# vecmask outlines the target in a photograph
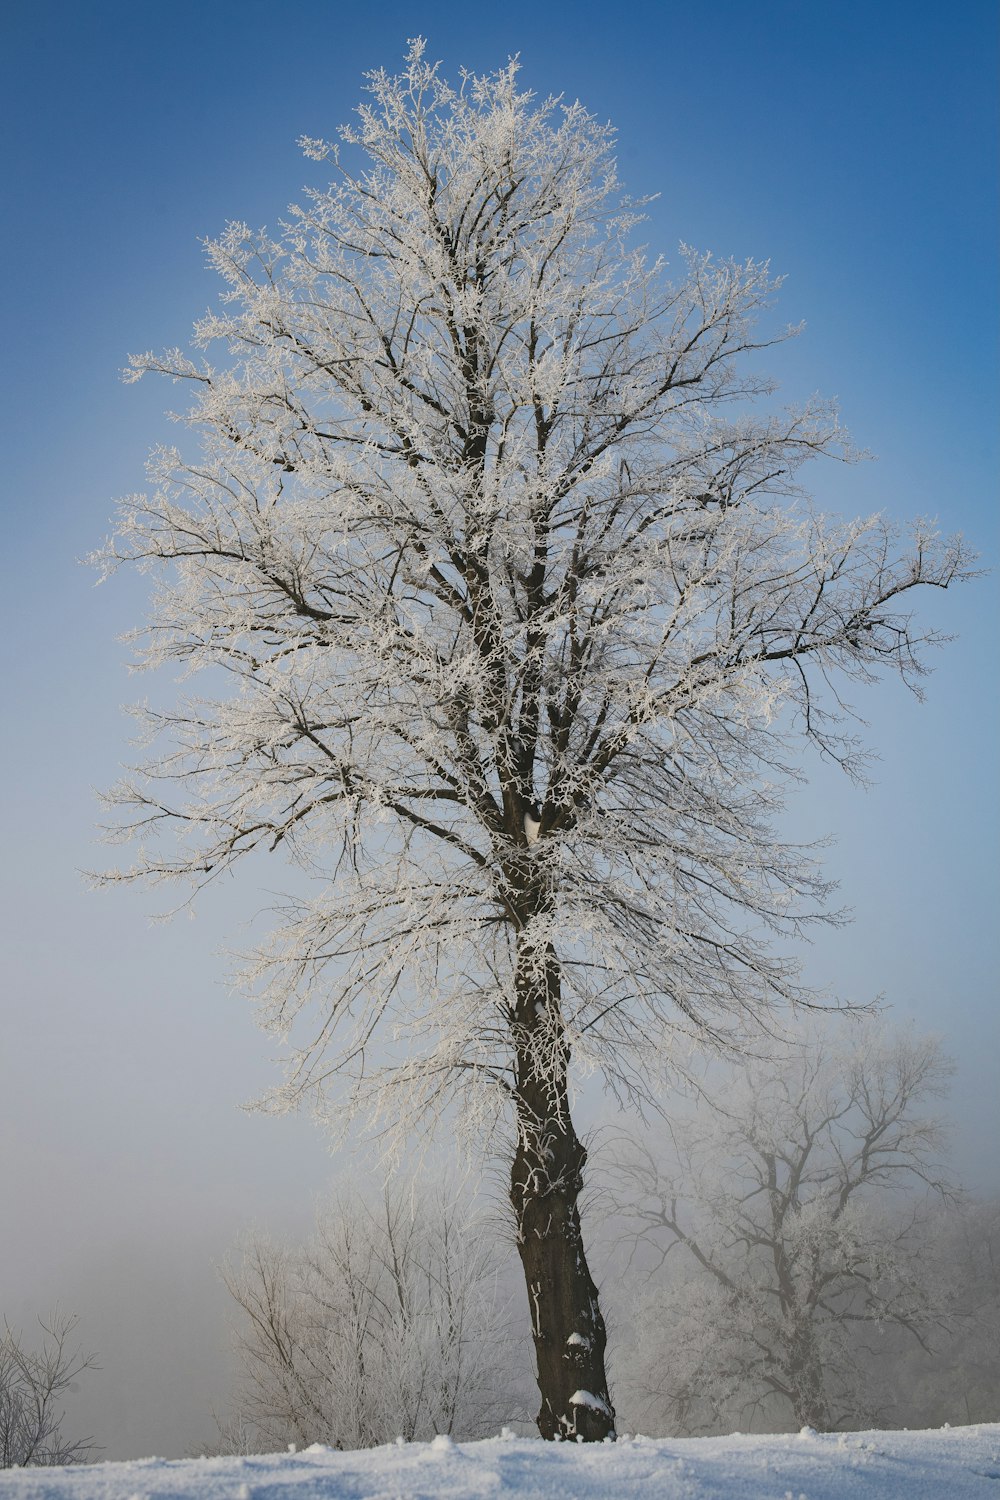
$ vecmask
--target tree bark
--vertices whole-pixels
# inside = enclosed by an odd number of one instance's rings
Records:
[[[589,1272],[581,1232],[579,1202],[587,1153],[570,1119],[567,1075],[569,1052],[559,1008],[559,964],[550,946],[541,955],[525,945],[518,956],[517,1001],[514,1023],[518,1139],[512,1165],[510,1196],[516,1217],[519,1252],[525,1274],[541,1398],[537,1422],[543,1439],[597,1441],[615,1437],[615,1418],[605,1371],[606,1332],[595,1284]]]
[[[813,1329],[800,1325],[794,1329],[791,1337],[788,1379],[795,1419],[802,1426],[808,1426],[819,1432],[829,1431],[831,1427],[830,1413],[824,1390],[824,1372]]]

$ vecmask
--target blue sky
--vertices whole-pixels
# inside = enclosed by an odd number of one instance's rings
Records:
[[[21,1320],[58,1298],[76,1302],[105,1369],[79,1398],[108,1455],[180,1450],[211,1435],[198,1412],[219,1395],[223,1335],[210,1263],[251,1218],[300,1226],[335,1165],[309,1121],[264,1121],[235,1107],[274,1078],[264,1043],[214,955],[250,908],[238,889],[220,891],[195,921],[149,927],[150,897],[89,894],[77,871],[96,864],[94,786],[108,785],[128,748],[119,705],[137,694],[116,636],[141,619],[143,587],[132,578],[98,589],[77,560],[103,539],[115,497],[142,486],[145,449],[166,435],[170,387],[118,383],[128,352],[182,342],[215,291],[197,243],[231,217],[271,224],[320,169],[297,153],[298,135],[330,135],[358,101],[364,69],[398,64],[408,37],[422,33],[448,68],[492,69],[520,52],[525,86],[575,97],[619,127],[621,175],[634,193],[655,192],[647,239],[672,256],[680,239],[722,255],[767,257],[787,278],[780,311],[807,331],[769,361],[791,399],[816,389],[840,398],[847,426],[880,462],[827,474],[818,492],[831,510],[938,516],[946,529],[964,529],[991,565],[997,560],[997,388],[996,5],[969,0],[954,8],[912,0],[674,4],[456,4],[343,5],[315,0],[11,5],[7,6],[1,99],[7,176],[2,417],[6,427],[4,589],[4,973],[0,1054],[0,1135],[8,1161],[0,1237],[0,1309]],[[960,637],[940,657],[922,707],[891,685],[860,703],[882,759],[867,795],[818,767],[788,814],[796,832],[839,836],[828,862],[856,923],[818,941],[808,960],[812,977],[855,1000],[883,991],[899,1013],[946,1034],[960,1064],[953,1107],[962,1169],[980,1187],[995,1187],[997,1041],[997,580],[927,602],[925,616]],[[155,1376],[139,1354],[153,1340],[165,1350]]]

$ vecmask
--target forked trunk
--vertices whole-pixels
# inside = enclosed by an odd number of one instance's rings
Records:
[[[519,1252],[525,1274],[542,1403],[536,1420],[543,1439],[601,1441],[615,1435],[615,1417],[608,1390],[605,1363],[606,1334],[596,1286],[587,1267],[578,1208],[587,1153],[570,1120],[567,1079],[569,1055],[559,1013],[559,968],[551,948],[542,956],[522,951],[519,961],[515,1030],[518,1140],[511,1171],[511,1200],[516,1216]]]

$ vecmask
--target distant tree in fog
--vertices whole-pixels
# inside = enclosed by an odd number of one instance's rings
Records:
[[[341,1448],[370,1447],[397,1438],[426,1439],[443,1432],[467,1439],[495,1434],[502,1422],[522,1413],[512,1405],[511,1378],[516,1363],[508,1309],[498,1291],[493,1239],[468,1220],[460,1204],[443,1191],[412,1193],[399,1189],[370,1206],[357,1193],[339,1198],[320,1216],[315,1235],[303,1248],[281,1248],[256,1234],[247,1237],[240,1260],[225,1267],[225,1282],[239,1309],[236,1333],[243,1382],[230,1418],[220,1424],[226,1448],[263,1450],[318,1441]]]
[[[892,1424],[918,1428],[1000,1421],[1000,1198],[966,1201],[940,1209],[929,1227],[928,1255],[938,1282],[937,1299],[949,1307],[948,1326],[935,1332],[930,1351],[894,1338],[879,1356],[874,1376],[892,1395]]]
[[[651,1276],[636,1319],[639,1335],[620,1372],[619,1402],[629,1399],[644,1430],[695,1432],[754,1427],[773,1430],[808,1425],[819,1430],[880,1424],[887,1418],[885,1386],[873,1376],[887,1330],[902,1331],[919,1351],[953,1325],[958,1303],[933,1254],[934,1204],[955,1199],[949,1175],[940,1158],[942,1131],[927,1104],[943,1091],[950,1068],[936,1041],[841,1020],[839,1037],[829,1026],[813,1028],[807,1042],[791,1056],[733,1069],[676,1122],[661,1150],[629,1142],[611,1170],[612,1192],[625,1219],[627,1240]]]
[[[34,1465],[61,1465],[88,1461],[96,1449],[91,1438],[68,1440],[62,1433],[64,1394],[75,1389],[76,1377],[94,1365],[94,1357],[72,1347],[71,1340],[78,1320],[56,1312],[47,1323],[39,1319],[42,1336],[39,1346],[32,1348],[21,1333],[5,1322],[0,1337],[0,1468]]]

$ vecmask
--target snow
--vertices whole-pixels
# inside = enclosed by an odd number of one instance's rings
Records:
[[[569,1404],[589,1408],[604,1413],[608,1411],[607,1405],[601,1398],[586,1390],[581,1389],[574,1392],[569,1399]]]
[[[0,1471],[0,1500],[266,1500],[448,1500],[565,1500],[773,1500],[980,1500],[996,1500],[1000,1478],[1000,1423],[935,1431],[792,1435],[653,1440],[636,1437],[601,1445],[550,1444],[506,1435],[482,1442],[456,1443],[442,1435],[429,1442],[339,1453],[317,1444],[296,1454],[172,1461],[157,1459],[62,1468],[34,1468]]]

